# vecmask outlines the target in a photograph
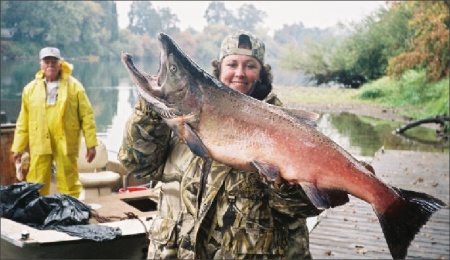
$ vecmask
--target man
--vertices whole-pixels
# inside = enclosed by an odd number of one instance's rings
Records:
[[[26,85],[22,94],[21,110],[17,122],[12,149],[14,162],[20,162],[22,155],[28,147],[30,154],[30,168],[26,178],[26,182],[43,183],[44,185],[39,191],[41,195],[48,195],[50,191],[51,176],[53,160],[56,164],[56,170],[57,190],[62,193],[78,197],[82,188],[79,180],[77,163],[82,130],[84,135],[87,149],[86,159],[89,163],[95,158],[97,142],[95,120],[93,110],[82,84],[72,76],[73,65],[61,59],[60,50],[53,47],[46,47],[40,50],[40,66],[41,70],[36,73],[35,79]]]

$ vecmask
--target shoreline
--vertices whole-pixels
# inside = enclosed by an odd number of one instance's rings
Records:
[[[371,117],[388,121],[398,122],[403,125],[410,123],[413,119],[403,115],[406,108],[394,108],[385,106],[368,101],[360,100],[355,97],[358,93],[358,89],[327,88],[319,87],[294,87],[274,86],[274,92],[280,99],[286,108],[301,109],[318,113],[338,113],[347,112],[352,114]],[[422,124],[421,126],[436,130],[440,128],[437,124],[429,123],[431,124]]]

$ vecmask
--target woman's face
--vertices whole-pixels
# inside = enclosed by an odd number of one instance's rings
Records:
[[[256,81],[260,79],[261,65],[258,60],[250,56],[236,54],[238,55],[229,55],[224,57],[221,64],[220,69],[220,75],[219,80],[231,88],[240,92],[244,94],[248,94],[251,89]]]

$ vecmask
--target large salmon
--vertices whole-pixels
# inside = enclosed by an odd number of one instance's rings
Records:
[[[392,256],[396,258],[405,258],[411,241],[434,212],[441,208],[446,207],[446,203],[427,194],[405,190],[388,185],[374,175],[370,167],[361,162],[314,127],[315,114],[306,111],[292,110],[271,105],[242,94],[228,87],[202,69],[187,56],[168,35],[161,32],[158,36],[161,48],[160,67],[157,75],[152,76],[135,67],[130,54],[122,53],[122,60],[142,96],[165,121],[180,138],[185,141],[194,154],[208,159],[213,159],[233,167],[249,171],[256,171],[270,179],[278,182],[283,178],[292,184],[299,183],[303,188],[314,205],[319,208],[327,208],[342,204],[342,193],[350,194],[371,204],[379,220]],[[340,198],[333,198],[333,194]]]

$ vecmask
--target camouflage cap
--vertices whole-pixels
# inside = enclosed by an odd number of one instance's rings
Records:
[[[265,46],[263,42],[258,38],[254,36],[251,33],[241,30],[234,34],[228,35],[222,42],[219,57],[220,62],[226,55],[240,54],[244,55],[251,56],[259,60],[262,65],[264,64]],[[243,48],[242,47],[243,44],[248,45],[249,49]]]

